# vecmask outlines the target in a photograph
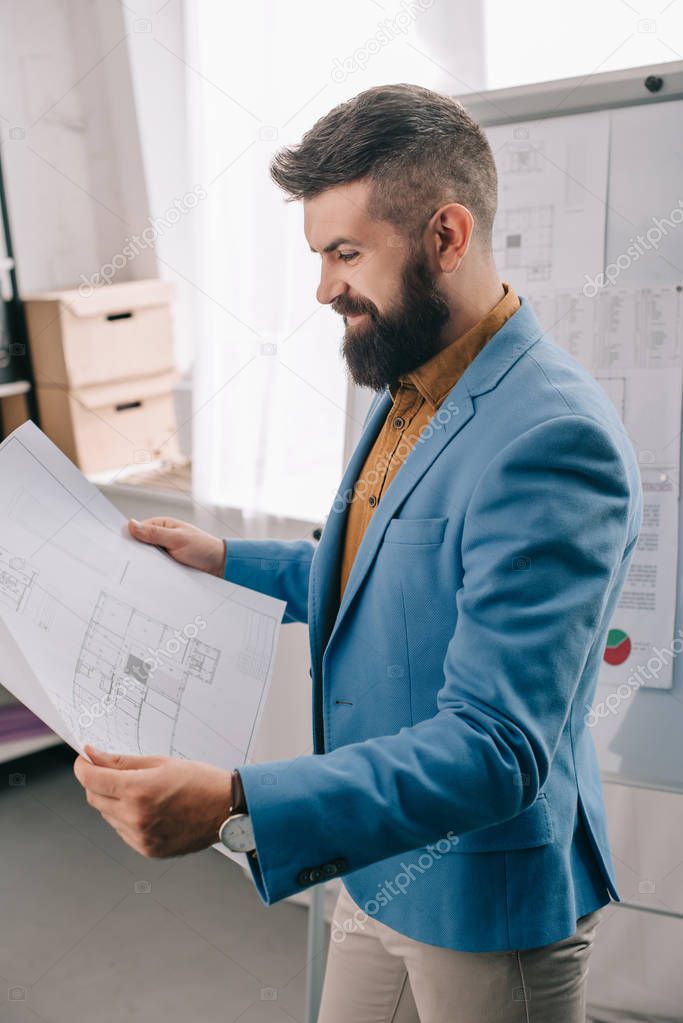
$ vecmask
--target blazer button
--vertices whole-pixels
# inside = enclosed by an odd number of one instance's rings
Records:
[[[308,886],[311,882],[310,873],[308,868],[304,868],[306,869],[301,870],[297,876],[297,883],[301,886]]]
[[[309,871],[310,883],[316,883],[321,880],[322,876],[322,872],[319,868],[315,868]]]

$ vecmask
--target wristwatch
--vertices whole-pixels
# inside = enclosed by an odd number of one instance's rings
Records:
[[[250,816],[247,811],[246,802],[240,775],[238,770],[233,770],[232,775],[232,800],[228,816],[219,829],[219,839],[230,851],[247,853],[255,852],[255,842],[253,828]]]

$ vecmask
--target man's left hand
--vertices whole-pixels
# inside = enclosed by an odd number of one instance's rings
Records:
[[[93,764],[80,755],[74,763],[75,776],[86,791],[87,800],[133,849],[149,858],[164,858],[198,851],[218,842],[218,829],[228,815],[232,799],[231,773],[204,763],[162,756],[139,756],[104,753],[88,745],[84,747]]]

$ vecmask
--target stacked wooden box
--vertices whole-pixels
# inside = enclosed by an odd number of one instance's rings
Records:
[[[24,299],[42,430],[87,474],[178,457],[173,391],[178,375],[175,369],[171,309],[172,286],[157,279],[105,286],[83,294],[78,290],[63,290],[31,295]]]

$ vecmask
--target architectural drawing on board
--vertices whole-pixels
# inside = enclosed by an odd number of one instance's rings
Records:
[[[22,612],[28,603],[37,573],[28,566],[23,558],[12,556],[6,549],[0,548],[0,601],[16,612]]]
[[[626,379],[624,375],[612,374],[603,373],[605,374],[596,374],[596,378],[611,399],[623,423],[626,419]],[[637,445],[637,438],[632,438],[632,442]]]
[[[494,224],[493,239],[494,254],[498,268],[504,272],[513,271],[526,273],[526,281],[530,283],[548,281],[552,274],[553,240],[553,224],[554,212],[553,205],[543,205],[504,209],[500,210]]]
[[[194,682],[210,686],[214,681],[220,654],[217,649],[197,640],[197,625],[178,630],[141,612],[125,601],[101,592],[86,630],[74,672],[73,705],[81,711],[81,727],[99,726],[110,740],[125,741],[142,750],[141,728],[148,734],[169,734],[172,741],[186,687]]]
[[[521,143],[508,143],[503,149],[496,153],[496,161],[499,174],[513,174],[542,173],[544,168],[543,163],[543,153],[539,146],[526,142]],[[529,131],[523,127],[519,127],[515,130],[521,133]]]

